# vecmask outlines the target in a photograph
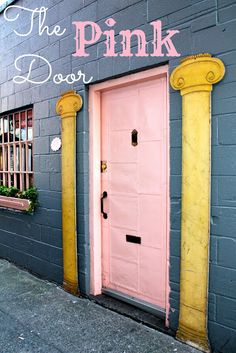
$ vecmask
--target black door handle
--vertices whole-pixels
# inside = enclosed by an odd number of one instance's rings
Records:
[[[106,191],[104,191],[101,198],[101,213],[103,214],[103,218],[105,219],[109,218],[108,217],[107,213],[104,212],[104,207],[103,202],[105,198],[107,198],[108,195]]]

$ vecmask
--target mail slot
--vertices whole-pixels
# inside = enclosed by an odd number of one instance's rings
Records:
[[[131,243],[140,244],[141,244],[141,237],[132,235],[126,235],[126,241]]]

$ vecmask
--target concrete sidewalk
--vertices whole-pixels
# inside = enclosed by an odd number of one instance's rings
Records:
[[[69,295],[55,285],[41,280],[19,269],[5,261],[0,260],[0,353],[109,353],[165,353],[169,352],[186,353],[195,353],[199,351],[178,342],[172,338],[135,322],[130,319],[108,310],[86,299],[82,299]]]

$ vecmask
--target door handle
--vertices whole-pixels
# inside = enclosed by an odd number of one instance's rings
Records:
[[[103,218],[105,219],[109,218],[108,217],[107,213],[104,212],[104,204],[103,202],[105,198],[107,198],[108,195],[106,191],[104,191],[101,198],[101,213],[103,214]]]

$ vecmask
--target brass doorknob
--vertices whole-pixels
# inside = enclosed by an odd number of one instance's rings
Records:
[[[104,173],[107,169],[107,161],[101,161],[101,173]]]

